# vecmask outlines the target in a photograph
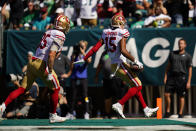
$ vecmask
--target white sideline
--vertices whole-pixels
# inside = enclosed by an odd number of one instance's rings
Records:
[[[43,131],[50,130],[56,130],[54,129],[63,130],[69,130],[73,131],[73,129],[86,130],[97,130],[95,131],[108,130],[106,129],[114,131],[115,130],[139,130],[137,131],[143,130],[148,131],[165,130],[195,130],[196,128],[192,127],[185,126],[181,125],[158,125],[156,126],[0,126],[0,131],[3,130],[12,130],[16,131],[25,130],[45,130]]]

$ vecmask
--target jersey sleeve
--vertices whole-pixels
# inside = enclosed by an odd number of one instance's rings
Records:
[[[131,35],[130,34],[128,30],[127,29],[123,29],[122,31],[121,29],[121,36],[127,38]]]
[[[65,37],[63,33],[63,35],[61,34],[55,34],[53,37],[53,42],[51,47],[50,50],[57,51],[57,52],[61,51],[65,40]]]
[[[192,58],[189,54],[187,65],[188,63],[188,67],[192,67],[193,66],[192,59]]]
[[[55,42],[53,42],[50,49],[52,51],[56,51],[57,52],[61,50],[61,47]]]

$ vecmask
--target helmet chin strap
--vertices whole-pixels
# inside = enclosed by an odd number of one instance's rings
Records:
[[[65,29],[61,29],[57,27],[54,28],[66,34],[68,33],[68,31],[67,33]]]
[[[121,26],[123,25],[110,25],[114,28],[118,28],[125,29]]]

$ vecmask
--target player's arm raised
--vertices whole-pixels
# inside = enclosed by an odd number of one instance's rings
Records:
[[[100,39],[93,47],[86,55],[84,58],[84,59],[86,62],[88,58],[98,51],[100,47],[104,44],[103,39]]]

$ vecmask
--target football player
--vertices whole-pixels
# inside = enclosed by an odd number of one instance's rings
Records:
[[[57,54],[61,52],[65,39],[65,34],[69,32],[70,26],[70,21],[68,17],[66,16],[61,15],[56,18],[55,25],[55,29],[50,30],[46,31],[42,38],[41,42],[36,50],[36,54],[32,58],[32,60],[28,63],[27,68],[27,72],[19,88],[10,93],[5,102],[0,105],[0,115],[2,115],[9,103],[10,103],[20,95],[24,93],[29,90],[29,89],[35,80],[37,78],[41,78],[42,80],[47,86],[51,91],[50,94],[50,102],[51,106],[50,110],[49,121],[51,123],[58,122],[62,122],[66,120],[64,117],[57,116],[56,111],[56,109],[58,101],[58,93],[60,89],[60,87],[58,79],[56,74],[53,69],[54,61],[55,58]]]
[[[131,97],[136,96],[141,104],[142,105],[145,116],[148,117],[152,116],[159,108],[160,107],[153,108],[149,108],[146,104],[141,93],[142,88],[142,84],[137,75],[132,69],[132,66],[126,62],[126,58],[132,61],[135,66],[136,64],[136,66],[138,70],[142,70],[143,68],[143,64],[134,58],[126,49],[126,42],[127,38],[131,35],[127,29],[123,29],[126,23],[126,19],[121,15],[116,15],[112,17],[111,26],[111,28],[103,30],[102,37],[97,43],[87,54],[84,58],[84,59],[74,63],[78,63],[83,62],[85,61],[96,52],[97,52],[100,47],[104,44],[106,45],[106,48],[110,57],[112,61],[111,64],[111,68],[113,72],[112,76],[111,77],[115,75],[119,77],[128,84],[132,87],[128,91],[122,99],[121,99],[116,103],[112,105],[112,107],[116,112],[120,114],[122,118],[126,118],[125,117],[123,113],[123,106]]]

